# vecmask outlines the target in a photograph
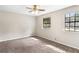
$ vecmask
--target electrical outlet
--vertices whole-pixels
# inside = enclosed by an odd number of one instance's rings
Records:
[[[56,41],[56,38],[55,39]]]

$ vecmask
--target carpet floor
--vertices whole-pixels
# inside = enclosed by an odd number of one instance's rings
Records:
[[[29,38],[24,38],[15,40],[11,40],[2,42],[0,42],[0,53],[52,53],[63,52],[65,52],[53,46],[52,45],[45,42],[41,40],[34,37],[27,37]]]

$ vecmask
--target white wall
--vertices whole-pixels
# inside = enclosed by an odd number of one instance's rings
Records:
[[[20,14],[15,13],[7,12],[0,11],[0,41],[4,41],[13,39],[27,37],[33,35],[35,28],[35,17],[30,16],[26,15]]]
[[[65,19],[65,14],[69,12],[78,11],[79,11],[79,6],[73,6],[60,10],[47,14],[43,15],[37,17],[36,24],[37,24],[36,29],[36,35],[40,36],[41,37],[46,38],[50,40],[58,42],[63,44],[66,45],[77,48],[79,48],[79,32],[66,32],[64,27],[65,25],[64,23]],[[43,17],[51,17],[51,28],[47,29],[44,29],[43,26]],[[55,39],[56,37],[56,41]]]

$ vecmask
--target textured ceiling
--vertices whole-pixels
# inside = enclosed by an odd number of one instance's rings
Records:
[[[0,11],[6,11],[18,13],[31,15],[32,16],[37,16],[51,12],[64,8],[69,6],[67,5],[40,5],[40,9],[41,8],[46,10],[42,12],[42,11],[37,14],[34,14],[30,12],[28,12],[29,10],[25,8],[28,7],[33,7],[30,5],[0,5]]]

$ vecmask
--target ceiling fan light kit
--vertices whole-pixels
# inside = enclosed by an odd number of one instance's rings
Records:
[[[28,11],[33,13],[31,14],[37,14],[41,11],[46,11],[44,9],[40,9],[40,6],[38,5],[32,5],[32,8],[28,7],[25,7],[31,11]]]

